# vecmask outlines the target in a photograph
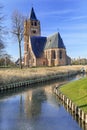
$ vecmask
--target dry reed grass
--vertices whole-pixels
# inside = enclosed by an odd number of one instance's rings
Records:
[[[25,80],[29,80],[30,79],[39,77],[47,75],[49,76],[51,73],[52,75],[57,74],[64,73],[70,71],[74,71],[79,69],[83,66],[61,66],[59,67],[43,67],[29,68],[24,68],[21,70],[17,68],[2,69],[0,69],[0,86],[5,84],[17,82]]]

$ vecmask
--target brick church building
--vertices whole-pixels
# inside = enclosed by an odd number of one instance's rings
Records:
[[[34,66],[56,66],[67,65],[71,63],[71,61],[70,57],[68,57],[66,53],[66,49],[62,39],[59,32],[55,33],[51,36],[49,37],[45,37],[41,36],[41,29],[40,22],[37,18],[35,14],[33,7],[31,10],[30,17],[29,19],[25,20],[24,25],[24,65],[27,66],[31,67]]]

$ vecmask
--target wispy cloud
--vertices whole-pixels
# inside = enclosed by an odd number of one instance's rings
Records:
[[[76,2],[80,0],[78,0],[63,0],[63,2]]]
[[[69,32],[70,33],[69,35],[72,35],[73,36],[73,34],[77,35],[78,34],[79,35],[81,33],[81,37],[83,35],[84,36],[87,37],[87,24],[86,23],[85,24],[84,23],[80,23],[80,24],[76,23],[75,24],[67,24],[67,25],[65,24],[64,26],[63,24],[59,24],[57,25],[56,23],[54,26],[48,26],[49,27],[43,28],[43,31],[42,32],[45,32],[45,34],[50,34],[52,32],[53,34],[54,32],[58,32],[59,31],[61,33],[65,34],[67,37]],[[72,34],[71,34],[72,33]]]
[[[65,34],[64,32],[64,37],[71,39],[72,38],[73,39],[74,38],[83,39],[87,39],[87,33],[85,31],[84,33],[80,32],[79,33],[73,32],[69,32]]]
[[[87,30],[87,24],[85,22],[84,24],[82,23],[78,24],[77,22],[75,25],[74,23],[71,27],[71,23],[70,25],[62,26],[60,26],[60,30],[62,31],[66,30],[71,31],[69,30],[74,31],[78,31],[76,32],[80,31],[84,30],[83,31]]]
[[[54,15],[59,15],[68,14],[76,11],[72,9],[67,9],[69,10],[58,10],[56,11],[44,12],[38,14],[40,15],[44,16],[42,15],[46,16],[47,14],[47,16]]]
[[[63,20],[66,21],[71,21],[78,20],[87,19],[87,15],[82,16],[84,15],[80,16],[77,16],[71,17],[67,19]]]

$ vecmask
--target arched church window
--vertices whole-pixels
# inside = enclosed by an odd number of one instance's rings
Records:
[[[56,59],[56,54],[54,49],[52,52],[52,59]]]
[[[37,22],[35,22],[34,25],[37,26]]]
[[[33,20],[31,23],[32,27],[33,25]]]
[[[60,49],[59,54],[59,58],[62,59],[62,51]]]

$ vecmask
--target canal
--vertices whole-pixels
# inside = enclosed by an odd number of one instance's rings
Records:
[[[18,90],[10,91],[3,93],[0,94],[0,130],[82,130],[82,129],[74,118],[69,114],[61,103],[56,96],[52,91],[54,86],[62,84],[67,82],[67,80],[65,81],[57,81],[57,80],[54,82],[52,82],[41,85],[43,84],[40,84],[35,86],[31,86],[31,88],[29,88]],[[75,77],[70,79],[68,81],[77,79],[79,77]]]

